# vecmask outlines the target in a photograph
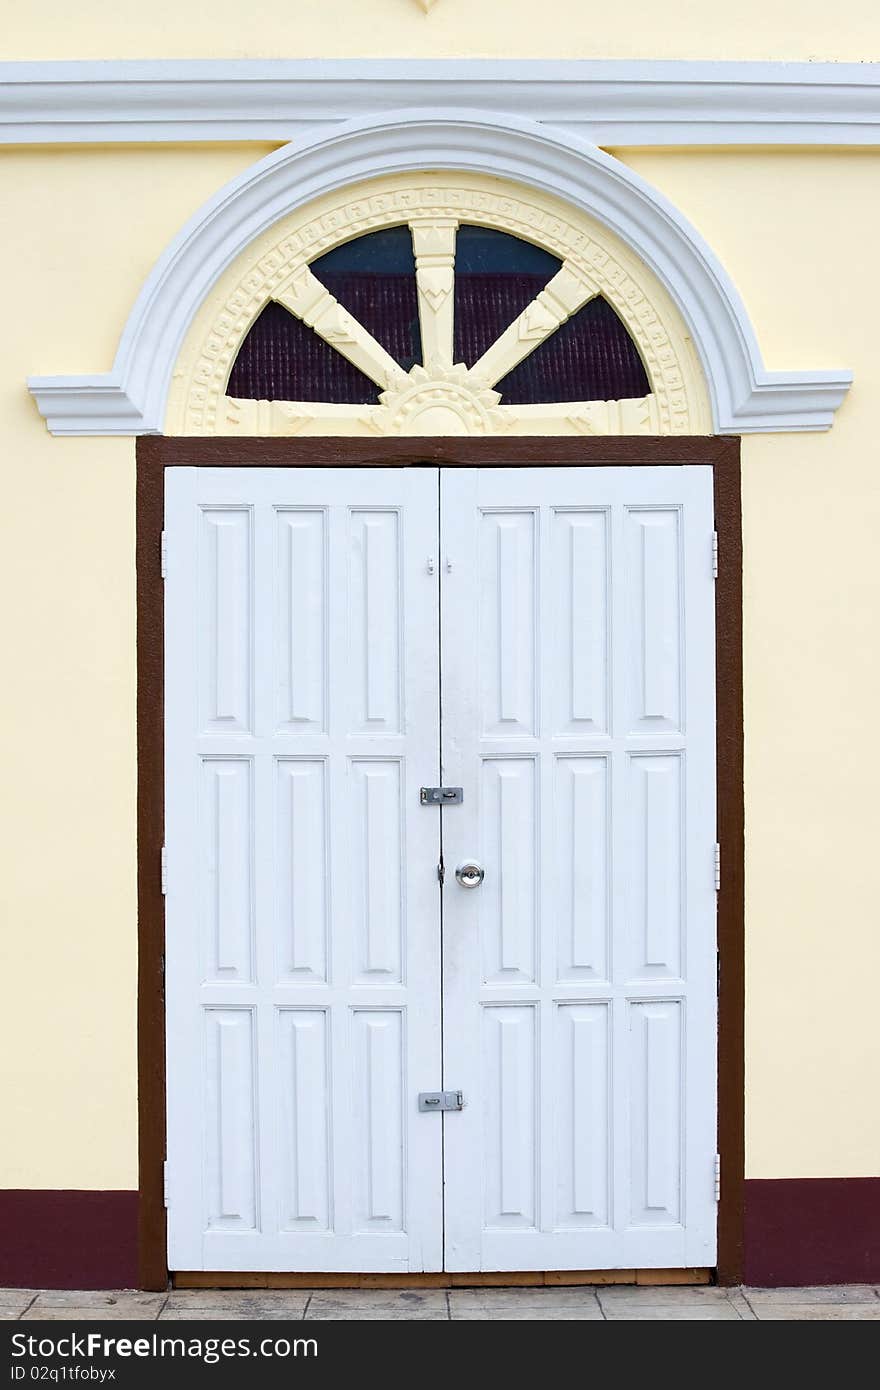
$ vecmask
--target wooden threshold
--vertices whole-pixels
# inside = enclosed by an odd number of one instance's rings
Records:
[[[675,1269],[556,1271],[394,1274],[223,1272],[179,1271],[171,1274],[172,1287],[183,1289],[227,1288],[232,1289],[299,1289],[365,1288],[372,1289],[419,1288],[572,1286],[607,1285],[652,1285],[656,1286],[705,1285],[712,1282],[713,1271],[707,1268]]]

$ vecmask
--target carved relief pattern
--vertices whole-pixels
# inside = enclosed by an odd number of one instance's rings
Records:
[[[493,385],[500,380],[573,314],[598,293],[595,283],[571,263],[565,263],[547,285],[474,365],[473,373]]]
[[[453,366],[454,282],[455,245],[458,222],[453,218],[411,223],[416,271],[423,363],[440,371]]]
[[[683,434],[702,432],[708,419],[705,390],[683,325],[650,274],[625,251],[586,218],[562,217],[551,202],[542,207],[539,195],[486,188],[473,176],[460,176],[461,186],[451,185],[439,175],[384,191],[367,184],[362,195],[327,207],[309,219],[293,213],[281,237],[262,236],[243,271],[229,273],[190,331],[173,383],[167,432],[190,434],[488,434],[492,433]],[[602,295],[615,309],[640,351],[653,393],[640,401],[574,402],[535,406],[506,406],[493,385],[595,295]],[[270,299],[282,304],[376,382],[381,392],[376,406],[234,400],[224,395],[227,378],[245,334]],[[371,230],[405,222],[412,230],[424,362],[406,373],[356,319],[343,308],[308,267],[328,248]],[[511,233],[543,246],[563,262],[561,269],[471,369],[453,362],[455,232],[461,222],[476,223]]]
[[[405,372],[355,318],[346,312],[336,299],[319,281],[307,266],[301,264],[285,284],[278,287],[271,297],[304,322],[381,387],[385,389],[402,383],[406,378]]]

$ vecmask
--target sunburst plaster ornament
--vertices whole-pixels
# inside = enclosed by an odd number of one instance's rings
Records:
[[[420,365],[413,366],[405,386],[382,393],[378,399],[389,414],[388,433],[425,436],[489,434],[498,431],[499,419],[494,408],[501,399],[500,395],[472,376],[462,363],[446,369],[430,363],[428,369]]]

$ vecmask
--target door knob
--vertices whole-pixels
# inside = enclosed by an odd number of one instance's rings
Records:
[[[456,880],[463,888],[477,888],[483,881],[485,871],[479,863],[473,860],[467,860],[456,866],[455,873]]]

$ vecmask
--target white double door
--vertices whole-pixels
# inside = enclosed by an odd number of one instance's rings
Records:
[[[476,469],[169,469],[166,473],[166,953],[169,1265],[174,1269],[296,1271],[475,1271],[711,1265],[715,1257],[714,617],[710,467]],[[462,1091],[462,1110],[419,1110],[420,1092]],[[421,787],[462,787],[460,805],[422,804]],[[482,866],[483,883],[463,888],[454,870],[467,860]]]

